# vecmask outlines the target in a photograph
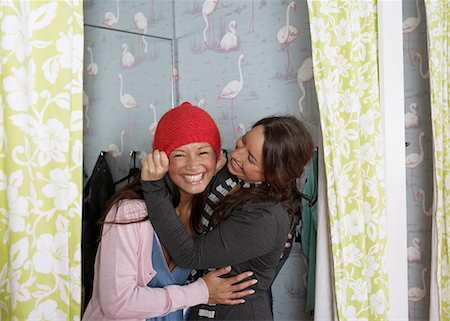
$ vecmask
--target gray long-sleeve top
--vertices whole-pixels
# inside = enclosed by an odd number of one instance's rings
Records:
[[[288,213],[279,203],[271,202],[248,204],[234,210],[230,216],[211,231],[206,234],[199,235],[195,239],[191,238],[180,221],[170,200],[164,181],[142,181],[142,187],[149,214],[150,220],[162,242],[176,264],[182,267],[200,269],[230,265],[232,269],[229,275],[235,275],[247,271],[253,271],[258,283],[254,286],[255,294],[246,298],[246,303],[235,306],[218,306],[216,319],[224,318],[228,320],[235,319],[272,320],[269,301],[267,297],[267,290],[271,286],[290,226],[290,221]]]

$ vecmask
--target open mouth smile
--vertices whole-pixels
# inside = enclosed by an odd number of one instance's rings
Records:
[[[231,163],[233,167],[234,168],[240,171],[242,171],[242,168],[239,164],[235,159],[231,159]]]
[[[191,175],[184,175],[182,176],[184,180],[192,184],[198,184],[202,182],[204,175],[204,173],[199,173],[201,174]]]

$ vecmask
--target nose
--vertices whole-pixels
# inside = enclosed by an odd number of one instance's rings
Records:
[[[244,159],[243,155],[244,153],[243,149],[240,148],[239,149],[237,145],[235,149],[231,154],[231,157],[237,161],[239,162],[243,159]]]
[[[199,168],[200,164],[200,162],[198,158],[194,156],[189,156],[186,163],[186,168],[189,170],[195,170]]]

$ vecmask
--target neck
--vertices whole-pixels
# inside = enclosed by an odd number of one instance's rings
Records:
[[[177,215],[178,215],[180,220],[184,226],[185,228],[192,237],[193,233],[193,230],[190,223],[193,195],[180,191],[180,202],[176,209]]]

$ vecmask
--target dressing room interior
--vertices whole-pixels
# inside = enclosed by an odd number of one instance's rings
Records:
[[[447,226],[449,198],[449,86],[450,61],[448,50],[450,9],[446,1],[417,0],[360,2],[297,0],[111,0],[107,1],[85,0],[26,5],[2,4],[2,98],[0,114],[0,260],[0,320],[40,320],[53,314],[55,320],[79,320],[92,292],[95,254],[100,234],[98,220],[112,194],[140,174],[141,162],[150,151],[158,122],[164,113],[186,101],[207,111],[219,126],[223,149],[233,151],[237,139],[248,132],[256,121],[269,115],[292,115],[301,120],[312,135],[316,149],[297,186],[303,194],[302,209],[288,255],[271,288],[274,321],[303,320],[450,320],[450,271]],[[12,40],[23,16],[31,22],[28,47]],[[65,41],[70,41],[73,52],[65,56],[57,48]],[[32,74],[36,77],[25,86],[7,84],[24,80]],[[25,87],[25,98],[11,98]]]

